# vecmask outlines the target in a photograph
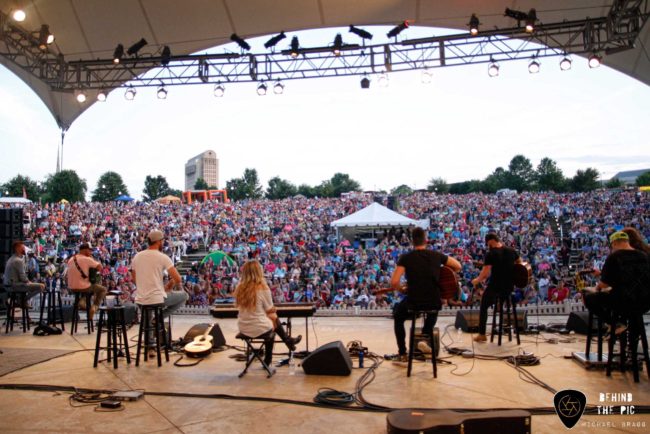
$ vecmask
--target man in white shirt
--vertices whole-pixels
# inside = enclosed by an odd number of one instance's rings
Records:
[[[165,318],[185,304],[188,298],[187,292],[181,291],[172,291],[172,289],[181,283],[181,277],[168,256],[162,253],[164,238],[164,234],[159,230],[152,230],[147,236],[149,248],[139,253],[133,258],[131,265],[131,272],[137,288],[135,302],[140,305],[165,304],[163,314]],[[165,286],[163,282],[165,270],[170,278]]]

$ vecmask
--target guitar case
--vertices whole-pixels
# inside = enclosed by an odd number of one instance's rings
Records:
[[[511,434],[531,434],[531,415],[528,411],[520,410],[501,410],[461,413],[449,410],[423,410],[403,409],[394,411],[388,414],[387,418],[388,434],[395,434],[484,434],[488,433]]]
[[[183,338],[182,343],[183,346],[193,341],[195,337],[202,335],[213,325],[206,323],[201,323],[195,325],[187,332]],[[226,341],[224,336],[218,324],[214,324],[214,326],[209,334],[213,337],[213,349],[216,349],[226,345]]]

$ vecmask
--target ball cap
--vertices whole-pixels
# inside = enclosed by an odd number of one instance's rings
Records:
[[[609,239],[610,243],[621,240],[628,241],[629,241],[629,237],[628,234],[622,231],[617,231],[610,235]]]
[[[150,231],[148,235],[148,238],[150,242],[154,242],[162,240],[164,237],[164,235],[162,231],[156,229],[151,231]]]

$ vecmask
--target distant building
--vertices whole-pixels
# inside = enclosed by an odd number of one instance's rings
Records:
[[[628,185],[636,185],[636,179],[643,174],[647,172],[650,172],[650,168],[647,169],[636,170],[619,172],[612,177],[612,179],[617,178],[625,184]]]
[[[193,190],[196,182],[199,178],[203,178],[209,187],[219,187],[218,181],[219,169],[219,163],[215,152],[211,150],[208,150],[188,160],[185,166],[185,190]]]

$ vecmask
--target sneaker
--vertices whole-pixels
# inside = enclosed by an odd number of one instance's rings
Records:
[[[475,342],[483,343],[487,341],[487,339],[486,335],[478,334],[474,339]]]
[[[424,354],[431,354],[432,352],[432,350],[428,343],[425,341],[419,341],[417,345],[418,350],[419,350]]]
[[[393,354],[389,355],[384,355],[384,359],[386,360],[395,362],[400,363],[404,363],[408,362],[408,355],[406,354]]]
[[[623,324],[617,324],[614,333],[618,336],[622,334],[627,330],[627,326]]]
[[[302,335],[299,335],[294,338],[288,338],[286,343],[288,348],[292,351],[295,351],[296,347],[297,344],[301,342],[302,338]]]

